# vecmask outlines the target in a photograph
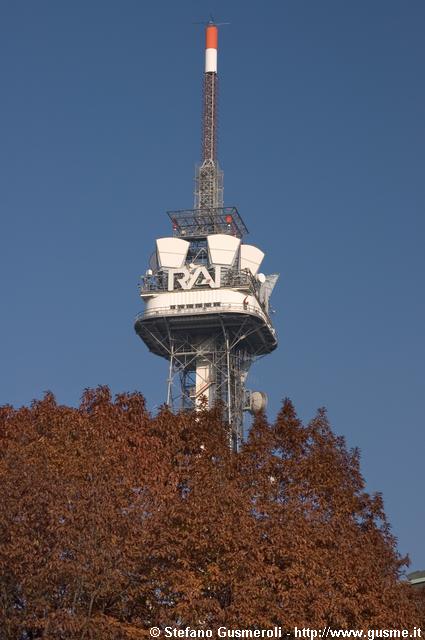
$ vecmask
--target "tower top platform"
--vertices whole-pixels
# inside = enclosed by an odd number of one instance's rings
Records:
[[[167,212],[173,226],[173,234],[175,237],[184,238],[188,240],[197,240],[213,234],[226,234],[241,238],[249,232],[236,207],[214,207],[216,208],[190,209],[171,211]]]

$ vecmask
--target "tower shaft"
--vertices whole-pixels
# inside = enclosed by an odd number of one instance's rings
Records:
[[[169,376],[167,382],[167,403],[174,411],[213,406],[220,402],[224,410],[223,416],[229,425],[229,444],[236,450],[241,442],[243,434],[243,411],[246,407],[246,397],[244,383],[252,358],[246,350],[237,348],[238,343],[237,332],[225,326],[225,321],[205,335],[196,337],[191,334],[187,335],[174,333],[169,350]]]

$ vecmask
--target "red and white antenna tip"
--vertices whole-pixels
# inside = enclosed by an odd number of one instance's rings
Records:
[[[213,25],[208,25],[206,28],[206,38],[205,61],[205,72],[208,73],[210,72],[217,73],[217,60],[218,38],[218,30],[217,26]]]

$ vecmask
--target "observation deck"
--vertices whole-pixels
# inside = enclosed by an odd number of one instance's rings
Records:
[[[196,284],[189,290],[168,290],[168,274],[162,271],[142,277],[140,292],[146,303],[145,310],[136,316],[135,330],[153,353],[167,358],[171,349],[169,336],[177,336],[181,339],[196,340],[224,330],[238,340],[238,348],[244,349],[253,356],[263,355],[275,349],[277,345],[277,337],[269,316],[267,304],[261,302],[261,288],[258,282],[248,269],[240,271],[233,269],[221,272],[221,287],[213,289],[204,284]],[[211,278],[213,278],[213,270],[210,266]]]
[[[152,353],[169,359],[171,351],[171,336],[176,340],[190,344],[196,344],[216,334],[225,333],[230,336],[232,344],[239,350],[243,350],[252,357],[268,354],[277,347],[277,338],[276,333],[270,322],[258,306],[241,302],[229,302],[225,303],[218,301],[209,303],[189,303],[185,305],[172,305],[144,311],[136,316],[135,329],[137,333]]]
[[[277,347],[277,338],[269,314],[269,297],[278,276],[256,275],[265,253],[255,246],[242,243],[242,238],[249,232],[235,207],[215,207],[200,209],[189,209],[167,212],[173,227],[173,237],[156,239],[156,252],[152,255],[149,268],[141,279],[140,294],[145,303],[145,310],[137,315],[134,329],[152,352],[170,360],[173,345],[179,344],[185,351],[213,338],[216,345],[221,344],[225,338],[236,352],[244,351],[250,359],[272,352]]]

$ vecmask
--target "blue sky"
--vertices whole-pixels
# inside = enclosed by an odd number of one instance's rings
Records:
[[[425,8],[423,1],[303,0],[258,2],[222,1],[155,2],[94,0],[70,2],[0,1],[0,71],[2,94],[0,111],[1,313],[0,403],[26,404],[50,388],[61,403],[77,404],[84,388],[108,383],[113,391],[142,390],[152,408],[164,401],[166,362],[150,355],[133,330],[134,316],[142,307],[137,290],[138,277],[145,271],[155,238],[170,233],[165,210],[192,207],[194,164],[199,160],[203,33],[193,22],[213,16],[231,24],[220,29],[220,112],[219,157],[225,173],[225,204],[237,206],[251,232],[248,239],[266,251],[264,270],[282,274],[273,296],[280,347],[252,368],[249,386],[269,392],[269,412],[273,418],[283,397],[290,396],[303,419],[310,419],[318,406],[326,405],[334,430],[362,451],[362,468],[370,491],[380,490],[401,552],[411,554],[412,569],[425,568],[423,475],[424,429],[424,244],[425,92],[423,79]]]

